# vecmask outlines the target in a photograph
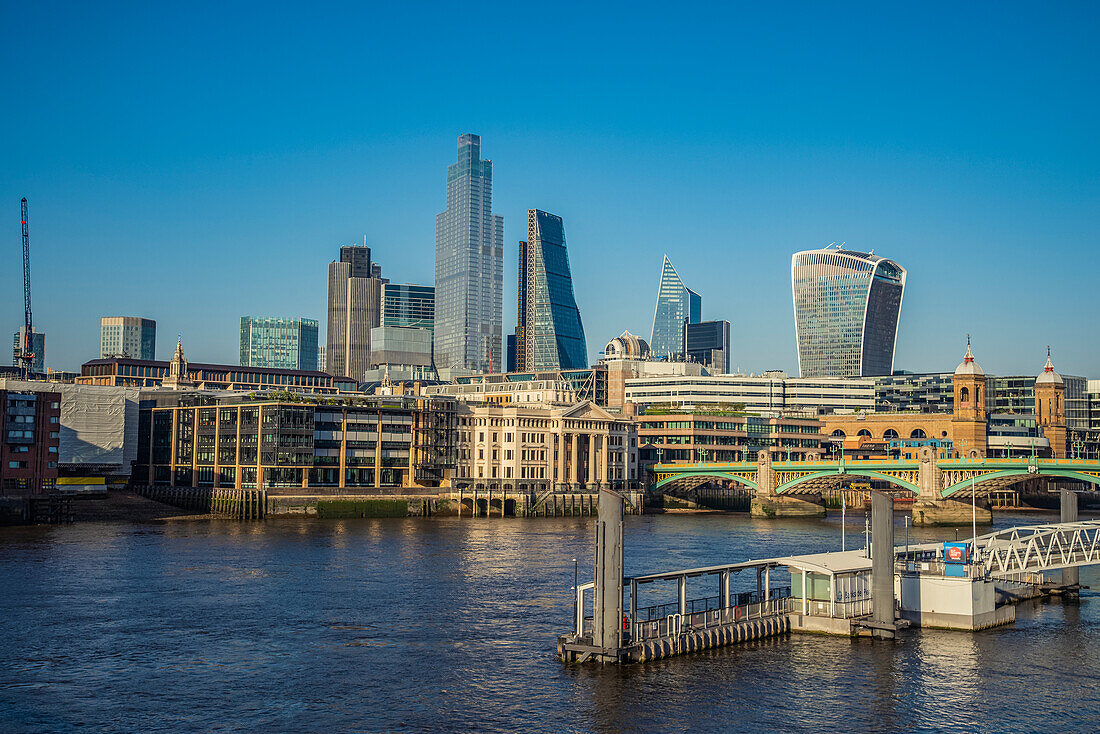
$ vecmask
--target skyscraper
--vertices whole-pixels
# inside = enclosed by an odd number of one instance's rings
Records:
[[[871,254],[829,247],[825,249],[797,252],[792,257],[792,286],[800,375],[804,377],[836,377],[890,375],[893,370],[894,349],[906,274],[905,269],[893,261]]]
[[[480,159],[480,137],[471,133],[459,136],[457,162],[447,167],[447,209],[436,218],[435,326],[435,362],[440,369],[456,366],[483,372],[501,368],[504,358],[502,350],[503,217],[492,214],[492,161]]]
[[[690,360],[702,364],[713,374],[728,374],[730,370],[730,322],[725,320],[685,323],[684,329],[685,357]]]
[[[519,243],[519,289],[516,340],[516,367],[518,371],[529,371],[559,369],[580,369],[588,366],[586,343],[582,322],[574,295],[561,217],[531,208],[528,213],[528,241]]]
[[[701,296],[686,287],[667,256],[664,255],[662,270],[651,335],[650,346],[653,356],[660,358],[675,358],[684,354],[684,323],[699,323],[701,311]]]
[[[318,337],[319,325],[316,320],[304,319],[269,318],[242,316],[240,331],[240,366],[316,371],[318,367]]]
[[[370,368],[370,330],[380,325],[381,311],[381,297],[383,282],[379,265],[370,261],[370,248],[365,246],[341,246],[340,261],[330,263],[328,271],[328,299],[326,361],[326,370],[329,374],[362,380],[364,372]]]
[[[155,360],[156,324],[155,320],[138,317],[101,317],[100,358],[117,357],[126,357],[143,360]]]
[[[45,373],[45,333],[32,330],[30,336],[30,348],[35,357],[30,367],[30,373]],[[19,358],[23,351],[26,330],[26,326],[20,326],[18,331],[13,334],[13,365],[20,365]]]

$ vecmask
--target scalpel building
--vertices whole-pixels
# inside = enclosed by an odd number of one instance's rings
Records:
[[[800,377],[855,377],[892,374],[895,343],[906,276],[906,270],[895,262],[875,255],[831,247],[795,253],[792,262],[792,285]]]

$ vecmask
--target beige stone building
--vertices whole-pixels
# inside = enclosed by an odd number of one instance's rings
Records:
[[[607,486],[625,488],[639,483],[637,434],[632,419],[609,413],[588,400],[573,405],[460,403],[458,407],[457,467],[454,482],[456,486],[476,489],[585,491]]]

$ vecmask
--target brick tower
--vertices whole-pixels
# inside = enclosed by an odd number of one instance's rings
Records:
[[[1034,387],[1035,410],[1037,421],[1043,436],[1048,439],[1053,458],[1066,458],[1066,448],[1065,385],[1062,377],[1054,371],[1048,346],[1048,354],[1044,371],[1037,377]]]
[[[953,377],[954,393],[954,415],[952,421],[952,437],[957,455],[964,457],[977,456],[984,457],[987,449],[987,425],[985,409],[986,389],[986,379],[983,371],[976,362],[972,353],[968,334],[966,351],[963,362],[957,367]]]

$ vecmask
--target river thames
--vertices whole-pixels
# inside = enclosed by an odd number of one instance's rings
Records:
[[[1100,573],[1083,568],[1080,582],[1093,586],[1078,605],[1051,601],[1020,604],[1015,625],[982,632],[908,631],[895,643],[797,635],[634,666],[566,667],[555,658],[556,637],[570,626],[574,558],[580,559],[582,581],[591,577],[592,519],[416,519],[236,522],[205,521],[0,528],[0,613],[6,634],[0,654],[0,727],[4,732],[113,731],[602,731],[1096,731],[1100,722]],[[627,517],[626,574],[633,574],[840,548],[840,520],[760,521],[733,514]],[[848,519],[847,546],[863,546],[863,513]],[[998,516],[996,527],[1054,520],[1052,516]],[[913,540],[954,539],[955,530],[909,530]],[[898,513],[896,541],[905,540]]]

